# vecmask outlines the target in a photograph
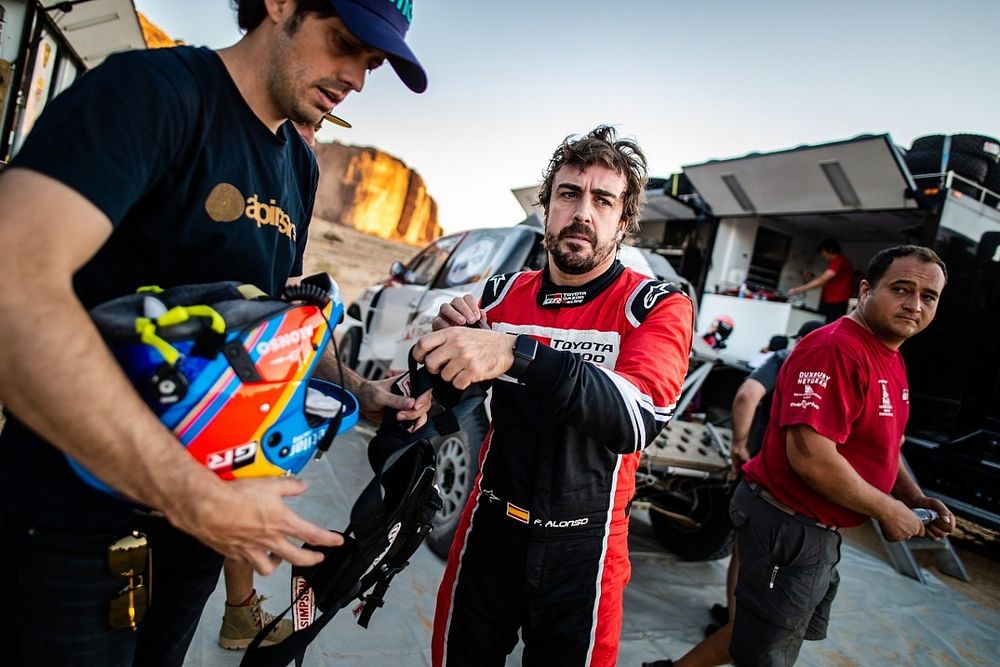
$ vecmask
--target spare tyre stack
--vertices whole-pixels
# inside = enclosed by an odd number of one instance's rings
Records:
[[[943,172],[950,171],[976,184],[975,186],[957,179],[952,184],[953,189],[978,199],[982,193],[980,186],[995,192],[1000,185],[1000,168],[997,163],[1000,158],[1000,141],[988,136],[972,134],[955,134],[948,137],[942,134],[922,136],[914,140],[904,159],[911,173],[917,177],[927,174],[939,174]],[[986,202],[992,206],[997,206],[996,197],[988,197],[993,202]],[[988,182],[995,186],[990,187]]]

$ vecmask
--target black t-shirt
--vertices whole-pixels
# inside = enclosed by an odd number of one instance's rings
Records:
[[[74,288],[86,308],[146,285],[168,286],[229,280],[253,284],[270,294],[277,294],[290,276],[299,275],[319,173],[312,152],[288,122],[274,135],[249,108],[216,52],[203,48],[180,47],[112,55],[100,66],[84,75],[47,107],[11,165],[43,173],[76,190],[107,215],[115,229],[104,246],[74,277]],[[0,502],[6,508],[49,517],[66,510],[103,512],[122,506],[79,482],[57,450],[36,437],[15,419],[10,419],[0,438]]]
[[[116,229],[104,247],[75,277],[75,288],[86,307],[150,284],[168,286],[231,279],[254,284],[272,295],[281,289],[289,275],[299,275],[318,177],[315,158],[289,122],[274,135],[246,104],[217,54],[211,50],[182,47],[118,54],[85,75],[47,107],[12,164],[46,174],[79,192],[107,215]]]

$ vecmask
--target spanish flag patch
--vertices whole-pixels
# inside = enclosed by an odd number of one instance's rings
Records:
[[[529,523],[530,515],[529,511],[507,502],[507,516],[523,523],[527,524]]]

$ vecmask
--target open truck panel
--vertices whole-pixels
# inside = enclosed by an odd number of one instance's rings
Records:
[[[886,134],[820,145],[685,166],[684,173],[699,196],[707,216],[701,221],[681,223],[692,229],[707,227],[700,235],[690,230],[695,246],[680,248],[680,256],[701,271],[697,283],[703,293],[697,329],[705,332],[717,316],[726,315],[734,321],[734,329],[721,356],[729,361],[746,362],[775,334],[793,334],[804,321],[817,318],[818,290],[806,294],[801,304],[791,304],[783,300],[755,300],[736,297],[741,286],[748,285],[778,293],[803,282],[803,272],[820,273],[826,268],[816,255],[816,244],[827,236],[838,239],[855,268],[862,269],[875,252],[889,245],[920,241],[927,214],[911,194],[916,187],[897,149]],[[644,239],[655,245],[658,241],[647,237],[644,223]]]
[[[82,73],[99,64],[110,54],[121,51],[146,48],[144,36],[132,0],[87,0],[83,2],[42,2],[38,0],[5,0],[0,6],[0,169],[17,152],[45,105],[66,88]]]

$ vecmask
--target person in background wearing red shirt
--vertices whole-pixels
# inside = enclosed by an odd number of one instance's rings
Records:
[[[846,314],[848,302],[851,296],[853,268],[847,259],[843,256],[840,244],[834,239],[826,239],[818,247],[818,254],[829,263],[827,268],[821,275],[802,285],[791,288],[786,292],[789,296],[805,292],[822,286],[819,311],[826,319],[826,323],[830,323]]]
[[[909,408],[909,391],[900,345],[932,322],[947,277],[946,266],[931,249],[908,245],[883,249],[871,260],[861,285],[857,310],[811,334],[795,347],[780,371],[761,452],[743,466],[743,477],[730,506],[740,560],[735,596],[736,606],[730,653],[737,665],[792,665],[804,640],[825,639],[830,609],[839,582],[840,528],[858,526],[870,517],[878,521],[885,538],[895,541],[926,535],[938,540],[952,530],[955,519],[942,502],[926,497],[901,463],[901,449]],[[925,526],[911,508],[929,508],[940,516]]]

